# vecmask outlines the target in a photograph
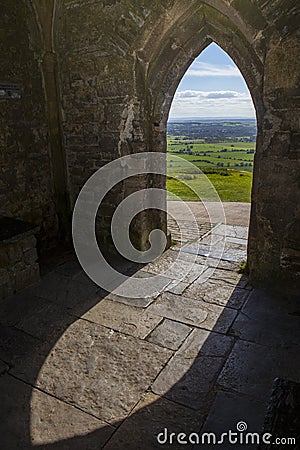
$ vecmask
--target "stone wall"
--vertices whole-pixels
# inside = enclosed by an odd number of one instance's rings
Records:
[[[0,99],[0,165],[1,169],[0,186],[0,214],[25,220],[40,226],[40,242],[49,244],[57,235],[57,218],[52,186],[51,163],[49,156],[48,128],[46,114],[46,107],[42,76],[39,64],[42,44],[32,8],[27,2],[2,2],[1,3],[0,28],[0,82],[17,83],[21,85],[21,99]]]
[[[136,39],[141,33],[147,19],[151,12],[151,8],[142,2],[103,2],[75,1],[77,2],[62,2],[57,9],[57,33],[55,37],[56,48],[59,58],[62,100],[63,132],[70,183],[71,204],[73,204],[84,182],[101,166],[123,155],[146,150],[150,148],[147,136],[148,124],[145,120],[143,106],[143,92],[137,92],[137,59],[135,53]],[[136,189],[147,186],[147,182],[139,180],[131,181],[125,185],[120,183],[107,197],[100,210],[99,234],[105,246],[110,245],[110,222],[113,211],[124,196]],[[148,229],[142,219],[135,227],[141,231],[133,234],[140,237],[142,242],[136,242],[141,248],[147,239],[143,238],[141,228]],[[154,8],[161,12],[165,9],[162,5]]]
[[[6,41],[6,48],[0,52],[5,62],[3,77],[22,83],[24,94],[22,102],[6,102],[4,121],[7,130],[3,145],[6,150],[4,186],[1,192],[5,213],[42,223],[50,235],[50,223],[55,224],[54,205],[64,234],[68,231],[68,201],[72,207],[80,188],[96,169],[120,156],[141,151],[165,151],[167,117],[176,88],[189,65],[210,42],[215,41],[231,56],[241,71],[249,87],[257,111],[258,137],[255,161],[248,257],[251,279],[255,282],[291,281],[298,278],[299,242],[292,238],[299,220],[299,103],[299,12],[295,3],[288,0],[191,0],[187,2],[180,0],[153,1],[149,0],[24,0],[20,9],[10,4],[9,14],[4,16],[3,30],[15,43],[22,42],[21,48]],[[109,242],[110,217],[116,205],[129,193],[137,189],[164,185],[164,179],[149,176],[117,186],[102,205],[100,227],[105,245]],[[135,225],[136,244],[144,248],[152,226],[167,229],[164,214],[156,216],[142,215]],[[50,142],[50,163],[46,141]],[[41,55],[41,67],[36,58],[37,54]],[[42,89],[42,78],[45,84],[45,94]],[[40,188],[37,194],[34,187],[38,184]],[[17,30],[15,36],[7,30]],[[48,114],[45,116],[45,97]]]
[[[211,41],[217,42],[234,60],[242,72],[250,90],[256,107],[258,124],[258,138],[254,177],[253,198],[248,257],[252,281],[283,279],[295,276],[293,257],[295,249],[289,250],[289,258],[285,257],[290,240],[286,237],[297,218],[296,205],[299,201],[299,146],[299,113],[297,101],[299,83],[297,19],[298,13],[293,1],[274,2],[242,0],[168,1],[68,1],[64,0],[58,9],[56,43],[60,64],[64,135],[73,201],[83,183],[98,167],[124,154],[142,151],[165,151],[167,114],[176,88],[188,66]],[[124,185],[108,199],[102,218],[102,229],[108,230],[111,213],[114,206],[126,193]],[[137,225],[146,236],[153,221],[145,219]],[[127,190],[149,186],[149,179],[141,183],[132,182]],[[156,184],[163,185],[162,180],[155,180]]]
[[[36,247],[36,240],[35,235],[38,231],[38,227],[34,227],[26,222],[18,220],[0,216],[0,300],[17,292],[39,281],[40,276],[37,252]]]
[[[256,155],[255,164],[255,178],[252,197],[253,206],[251,221],[251,228],[252,236],[250,240],[249,260],[253,278],[284,279],[299,279],[300,269],[299,215],[300,195],[300,130],[299,113],[300,106],[299,99],[300,71],[300,39],[299,31],[295,31],[295,8],[293,7],[286,16],[282,17],[275,32],[271,33],[267,43],[264,64],[264,87],[263,96],[265,108],[265,112],[262,123],[262,133],[259,151]]]

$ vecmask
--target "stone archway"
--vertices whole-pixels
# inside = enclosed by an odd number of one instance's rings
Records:
[[[258,31],[250,27],[234,9],[224,4],[208,1],[210,2],[193,3],[187,10],[177,3],[155,26],[150,33],[145,32],[139,49],[136,54],[137,73],[143,77],[143,95],[148,125],[148,147],[160,151],[166,151],[166,127],[169,110],[178,84],[192,61],[213,41],[229,54],[240,70],[248,86],[256,109],[258,133],[253,178],[252,201],[248,250],[248,262],[250,270],[250,277],[253,282],[272,282],[277,279],[283,281],[290,277],[287,270],[281,264],[282,237],[278,234],[283,232],[283,222],[287,222],[278,211],[274,193],[277,189],[276,180],[266,169],[266,163],[274,167],[282,162],[278,158],[274,161],[272,153],[272,142],[266,131],[267,117],[271,117],[275,120],[274,124],[268,126],[275,131],[275,123],[279,129],[281,124],[274,117],[275,113],[268,98],[273,87],[269,85],[266,93],[266,82],[270,77],[271,66],[265,66],[267,61],[262,41]],[[263,20],[259,10],[253,9],[250,14],[257,14],[256,21]],[[272,206],[268,200],[268,196],[273,191]],[[140,82],[137,86],[137,93],[142,86]],[[290,220],[294,214],[289,211]]]
[[[188,3],[174,0],[154,3],[146,0],[140,3],[115,1],[101,3],[58,2],[54,44],[58,57],[60,91],[64,100],[61,131],[67,160],[67,170],[72,204],[85,181],[98,167],[126,154],[149,151],[165,151],[166,122],[169,108],[178,84],[184,73],[195,57],[213,41],[226,51],[239,68],[250,90],[257,113],[258,132],[255,162],[248,258],[251,280],[258,282],[288,281],[297,278],[299,270],[298,256],[299,242],[295,242],[291,230],[297,229],[299,210],[294,205],[299,202],[298,166],[299,154],[299,92],[299,43],[297,15],[294,6],[283,0],[280,7],[271,2],[258,2],[247,0],[192,0]],[[131,189],[163,186],[163,180],[146,178],[114,192],[103,215],[102,233],[105,239],[105,246],[109,241],[109,223],[117,199],[121,201]],[[144,217],[136,225],[137,246],[144,247],[152,227],[166,229],[166,217]]]
[[[149,96],[148,103],[152,108],[149,112],[149,118],[152,122],[152,143],[158,151],[166,151],[166,137],[167,121],[170,108],[176,89],[184,74],[191,63],[211,42],[215,42],[228,53],[239,68],[249,88],[256,109],[258,133],[256,153],[260,154],[262,147],[261,131],[264,113],[262,88],[263,72],[262,64],[257,54],[238,27],[223,14],[204,4],[200,6],[191,8],[189,13],[179,17],[173,25],[161,38],[161,48],[157,47],[157,51],[152,55],[150,60],[146,87]],[[251,262],[251,240],[256,238],[253,229],[253,212],[252,214],[249,241],[250,241],[248,258]],[[254,169],[254,186],[258,175],[255,162]],[[149,49],[153,48],[150,37],[147,43]],[[255,206],[255,192],[252,199]]]

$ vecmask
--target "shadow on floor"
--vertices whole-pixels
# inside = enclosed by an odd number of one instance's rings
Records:
[[[45,276],[40,285],[1,303],[0,384],[1,410],[1,449],[118,449],[197,448],[197,436],[193,434],[187,444],[178,443],[178,433],[186,434],[205,432],[215,432],[218,438],[229,429],[236,431],[237,422],[246,422],[249,431],[260,433],[273,381],[277,376],[300,382],[299,344],[299,299],[252,290],[239,308],[224,307],[211,330],[203,328],[178,321],[178,336],[185,336],[176,350],[151,342],[151,333],[145,338],[115,331],[86,319],[78,319],[105,298],[106,294],[91,282],[80,269],[74,258]],[[243,278],[232,291],[232,298],[246,286]],[[78,341],[83,347],[96,349],[85,354],[76,353]],[[233,448],[226,440],[218,448]],[[102,366],[96,369],[97,357],[101,358]],[[132,274],[136,270],[132,266],[127,268]],[[166,440],[165,444],[157,442],[159,432],[161,442]],[[234,448],[245,448],[243,444]]]

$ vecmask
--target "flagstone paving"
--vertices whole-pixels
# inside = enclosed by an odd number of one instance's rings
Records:
[[[75,258],[62,262],[45,275],[39,284],[1,303],[0,334],[0,360],[1,450],[22,449],[111,449],[196,448],[193,443],[181,444],[176,440],[178,433],[225,432],[229,429],[235,430],[238,421],[245,421],[251,430],[260,432],[273,381],[277,377],[300,381],[299,346],[299,300],[283,294],[276,295],[252,288],[244,275],[238,273],[239,264],[246,259],[247,227],[219,225],[197,242],[185,241],[171,248],[157,260],[136,272],[130,267],[131,276],[143,279],[153,277],[153,296],[145,297],[142,290],[133,298],[105,292],[83,273]],[[213,257],[205,257],[212,241]],[[171,444],[165,433],[174,433]],[[160,441],[168,440],[165,445],[157,441],[158,434]],[[222,245],[225,249],[216,259]]]

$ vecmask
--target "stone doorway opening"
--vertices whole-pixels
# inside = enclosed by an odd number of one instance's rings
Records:
[[[137,55],[137,68],[139,76],[143,75],[145,82],[142,87],[139,83],[145,106],[148,138],[148,148],[160,152],[167,152],[167,124],[170,108],[177,88],[186,71],[196,57],[212,43],[216,44],[227,53],[239,69],[249,89],[255,109],[257,121],[257,134],[249,230],[247,256],[251,281],[261,282],[263,272],[265,280],[279,269],[273,252],[269,253],[272,238],[264,219],[269,210],[264,207],[266,203],[263,192],[263,185],[268,182],[263,174],[264,170],[263,160],[265,149],[269,145],[265,131],[266,117],[268,105],[265,101],[264,80],[265,72],[262,51],[255,45],[251,33],[241,19],[225,9],[210,5],[212,4],[192,4],[189,9],[176,6],[170,16],[171,20],[157,22],[148,34],[143,36]],[[267,275],[265,268],[267,265],[270,269]]]
[[[250,214],[252,179],[257,131],[255,109],[245,79],[229,55],[216,44],[211,42],[193,61],[179,82],[170,107],[167,125],[167,165],[168,229],[171,233],[173,245],[182,245],[191,251],[191,242],[200,241],[199,255],[207,256],[207,247],[212,230],[216,231],[217,235],[228,234],[231,241],[223,256],[225,260],[243,263],[246,259],[246,248]],[[185,208],[181,207],[182,202],[186,202],[191,211],[191,217],[186,216]],[[212,245],[216,245],[219,240],[214,235]],[[210,183],[213,193],[207,194]]]

